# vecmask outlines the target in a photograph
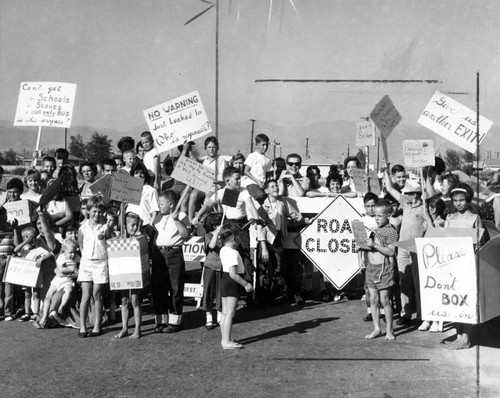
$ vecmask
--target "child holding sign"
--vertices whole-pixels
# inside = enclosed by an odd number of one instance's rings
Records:
[[[381,200],[375,205],[375,218],[377,227],[373,232],[373,237],[369,237],[366,243],[370,250],[361,249],[364,255],[364,261],[366,268],[366,284],[370,293],[371,309],[374,326],[373,332],[365,336],[366,339],[372,339],[381,336],[379,303],[384,307],[387,328],[386,333],[386,340],[394,340],[392,305],[390,297],[390,289],[394,283],[394,262],[395,248],[394,243],[398,242],[398,235],[396,230],[389,222],[390,215],[392,211],[392,207],[388,202]]]

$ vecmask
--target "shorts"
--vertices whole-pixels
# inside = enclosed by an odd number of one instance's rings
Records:
[[[96,284],[104,284],[108,283],[109,279],[108,274],[108,266],[107,259],[101,260],[94,260],[82,258],[81,260],[78,277],[78,282],[92,282]]]
[[[366,286],[369,288],[381,290],[391,288],[394,284],[394,274],[393,267],[387,264],[379,264],[375,265],[373,264],[369,264],[366,268],[366,278],[365,276]]]
[[[223,272],[221,280],[221,296],[224,297],[236,297],[238,298],[240,294],[239,289],[240,285],[233,280],[227,272]]]
[[[50,286],[56,288],[56,291],[64,290],[65,288],[69,286],[73,287],[74,285],[73,281],[69,277],[63,276],[58,276],[56,275],[50,284]]]

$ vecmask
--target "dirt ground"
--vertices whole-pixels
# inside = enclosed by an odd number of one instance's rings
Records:
[[[219,328],[209,331],[204,328],[205,315],[190,302],[184,316],[184,330],[175,334],[153,334],[154,321],[149,307],[145,306],[143,337],[138,340],[125,339],[117,340],[112,337],[121,327],[119,323],[109,326],[101,337],[82,339],[77,337],[77,330],[65,328],[38,330],[30,324],[18,322],[0,322],[0,396],[5,397],[45,396],[170,397],[226,396],[269,397],[312,397],[339,396],[372,397],[441,396],[476,397],[476,349],[453,351],[445,349],[440,341],[454,334],[448,325],[442,335],[416,331],[416,325],[396,327],[397,341],[389,342],[381,338],[370,341],[364,340],[364,335],[370,332],[372,325],[363,321],[364,302],[345,300],[339,303],[308,301],[303,307],[285,304],[257,310],[240,309],[233,332],[236,339],[246,345],[242,350],[221,350]],[[500,390],[499,370],[500,321],[496,319],[475,328],[474,339],[480,346],[481,379],[480,390],[482,397],[499,396]]]

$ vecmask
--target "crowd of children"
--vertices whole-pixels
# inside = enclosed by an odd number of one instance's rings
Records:
[[[298,232],[308,221],[293,205],[293,197],[363,197],[366,213],[363,220],[368,232],[365,248],[359,250],[368,315],[363,320],[374,322],[374,329],[365,338],[373,339],[381,335],[381,308],[385,317],[387,340],[394,340],[393,311],[399,325],[411,324],[414,312],[421,331],[441,332],[443,324],[421,319],[417,260],[415,254],[395,247],[397,241],[423,237],[428,227],[446,228],[451,227],[481,228],[481,221],[476,212],[471,211],[472,189],[444,172],[441,162],[425,170],[426,180],[408,179],[404,167],[387,165],[383,180],[369,182],[383,187],[381,195],[357,191],[351,170],[361,167],[356,157],[346,158],[343,167],[332,166],[324,184],[318,166],[309,166],[305,177],[300,173],[302,158],[297,153],[272,160],[266,156],[270,138],[260,133],[255,138],[255,151],[246,158],[240,153],[230,158],[220,156],[217,137],[207,137],[204,143],[205,158],[196,157],[192,141],[179,147],[179,155],[188,156],[216,171],[213,189],[209,193],[192,189],[169,177],[177,159],[168,156],[162,164],[150,132],[143,132],[136,147],[133,137],[123,137],[118,144],[121,154],[98,165],[87,162],[80,165],[78,172],[82,179],[78,184],[77,170],[68,164],[68,152],[63,149],[42,159],[42,168],[26,170],[23,180],[14,177],[8,182],[6,191],[0,195],[0,276],[4,275],[9,257],[16,256],[35,261],[41,275],[36,288],[0,283],[0,305],[4,321],[28,321],[43,330],[53,324],[76,327],[80,338],[95,337],[102,334],[103,317],[113,317],[115,301],[120,299],[122,328],[114,338],[128,337],[129,305],[132,305],[135,328],[130,338],[141,338],[141,302],[145,293],[140,289],[109,291],[108,246],[111,238],[134,238],[147,240],[151,271],[151,296],[155,317],[155,333],[174,333],[181,330],[184,300],[185,266],[182,245],[193,234],[204,235],[206,250],[203,277],[204,288],[201,306],[206,315],[206,328],[210,330],[220,325],[222,348],[227,349],[243,348],[231,336],[232,323],[240,295],[245,294],[248,306],[267,305],[280,296],[286,295],[292,303],[303,304],[303,276],[313,265],[296,249],[283,246],[289,232]],[[116,173],[127,173],[144,181],[139,205],[129,204],[118,206],[93,193],[91,186],[102,176]],[[27,200],[31,209],[32,222],[21,226],[16,219],[8,222],[5,203]],[[457,327],[457,339],[450,347],[456,349],[470,347],[470,327],[459,323]],[[338,292],[323,281],[324,299],[340,300],[345,292]],[[223,202],[230,191],[238,197],[233,205]],[[355,281],[345,289],[355,289]]]

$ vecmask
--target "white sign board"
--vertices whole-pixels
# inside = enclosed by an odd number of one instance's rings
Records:
[[[212,132],[210,124],[202,103],[198,90],[150,108],[143,111],[145,117],[149,128],[153,136],[156,149],[161,153],[181,145],[186,142],[194,140]]]
[[[387,138],[391,133],[397,124],[403,119],[393,104],[392,101],[388,95],[385,95],[372,111],[370,117],[380,131],[383,138]]]
[[[67,128],[71,127],[71,123],[76,90],[77,85],[69,83],[47,82],[21,82],[16,112],[14,122],[14,126],[37,126],[58,127]]]
[[[438,91],[436,91],[419,118],[418,123],[462,148],[475,154],[477,142],[477,127],[476,123],[477,117],[474,111]],[[479,143],[483,142],[482,141],[493,124],[489,119],[479,116]]]
[[[367,146],[375,146],[375,124],[370,120],[366,121],[361,121],[356,123],[356,146],[360,147]]]
[[[439,238],[419,238],[415,239],[418,261],[422,315],[422,319],[476,324],[478,322],[476,314],[476,275],[475,258],[472,238],[468,237],[459,238],[455,237]]]
[[[404,140],[403,143],[404,165],[407,167],[413,167],[417,168],[427,166],[434,166],[435,162],[435,156],[434,145],[432,140]]]
[[[17,219],[19,226],[31,223],[30,210],[30,206],[28,200],[19,200],[21,201],[7,202],[3,206],[7,211],[7,218],[9,222],[14,221],[12,220]]]
[[[36,260],[30,260],[19,257],[10,257],[8,263],[5,273],[3,281],[9,283],[23,286],[34,287],[39,287],[37,284],[40,272],[40,268],[36,266]]]
[[[296,238],[295,241],[302,251],[333,284],[337,290],[342,289],[359,271],[358,255],[355,251],[355,242],[353,233],[351,228],[350,221],[360,219],[361,215],[355,209],[344,197],[338,196],[320,213],[312,221]]]
[[[110,200],[113,200],[130,204],[138,205],[140,204],[144,182],[141,178],[133,177],[125,173],[118,172],[113,174],[113,177],[111,185],[111,190],[109,196]]]
[[[204,239],[204,237],[191,237],[188,241],[184,242],[182,247],[183,249],[183,257],[186,262],[204,262],[206,258]]]
[[[181,156],[178,160],[172,173],[171,177],[186,184],[187,185],[203,192],[208,192],[213,188],[213,184],[215,180],[215,170],[209,168],[185,156]]]

